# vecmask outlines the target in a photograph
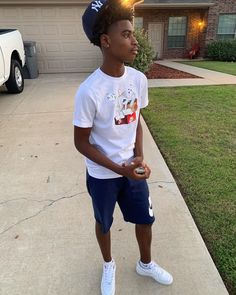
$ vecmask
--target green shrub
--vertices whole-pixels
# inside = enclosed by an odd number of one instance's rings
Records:
[[[236,61],[236,40],[218,40],[220,41],[215,41],[207,45],[207,55],[210,59],[222,61]]]
[[[139,45],[139,50],[135,60],[134,61],[130,66],[144,73],[147,72],[150,66],[153,62],[154,53],[148,39],[147,32],[146,34],[143,30],[137,29],[135,31],[135,35]]]

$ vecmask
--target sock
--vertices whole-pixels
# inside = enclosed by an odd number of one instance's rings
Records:
[[[149,263],[147,264],[143,263],[140,259],[140,262],[139,262],[141,266],[141,267],[146,268],[150,268],[150,267],[152,263],[152,261]]]
[[[104,266],[108,266],[112,264],[114,264],[114,260],[113,259],[109,262],[104,262]]]

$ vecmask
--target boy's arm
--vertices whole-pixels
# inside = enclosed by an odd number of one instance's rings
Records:
[[[107,168],[119,174],[123,173],[122,172],[122,166],[119,165],[115,163],[108,158],[98,150],[89,142],[89,138],[91,131],[92,128],[82,128],[75,126],[74,127],[74,140],[75,146],[79,152],[94,162]]]
[[[141,165],[137,162],[132,163],[129,165],[122,165],[122,166],[115,163],[94,147],[89,141],[89,137],[91,132],[91,128],[82,128],[75,126],[74,127],[74,140],[75,146],[79,152],[94,162],[111,170],[120,175],[121,175],[135,179],[144,179],[148,178],[146,174],[144,175],[138,175],[138,174],[134,172],[134,169]]]
[[[139,113],[138,126],[137,124],[136,138],[134,151],[134,155],[135,159],[136,159],[142,163],[142,165],[145,169],[145,173],[147,177],[146,177],[147,179],[150,175],[151,171],[147,164],[144,162],[143,161],[144,157],[143,150],[143,131],[140,118],[141,116]]]

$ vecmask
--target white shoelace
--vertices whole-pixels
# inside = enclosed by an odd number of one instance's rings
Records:
[[[115,268],[114,264],[107,264],[109,265],[105,265],[104,268],[104,280],[109,284],[111,284],[114,276],[114,272]]]
[[[154,271],[159,275],[161,275],[163,272],[163,270],[160,266],[153,262],[151,262],[151,264],[147,267],[143,267],[141,263],[140,264],[142,268],[147,270]]]
[[[155,268],[156,271],[158,275],[161,275],[163,272],[162,268],[156,264],[153,264],[152,267]]]

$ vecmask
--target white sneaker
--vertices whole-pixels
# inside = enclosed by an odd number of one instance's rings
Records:
[[[145,268],[142,265],[141,267],[140,261],[138,261],[136,266],[136,270],[139,275],[152,277],[155,280],[159,283],[166,285],[168,285],[172,284],[173,280],[173,277],[166,271],[157,264],[156,263],[152,261],[149,267]]]
[[[101,284],[101,291],[102,295],[114,295],[115,293],[115,277],[116,265],[114,260],[113,260],[109,263],[104,263],[103,268],[103,272]]]

